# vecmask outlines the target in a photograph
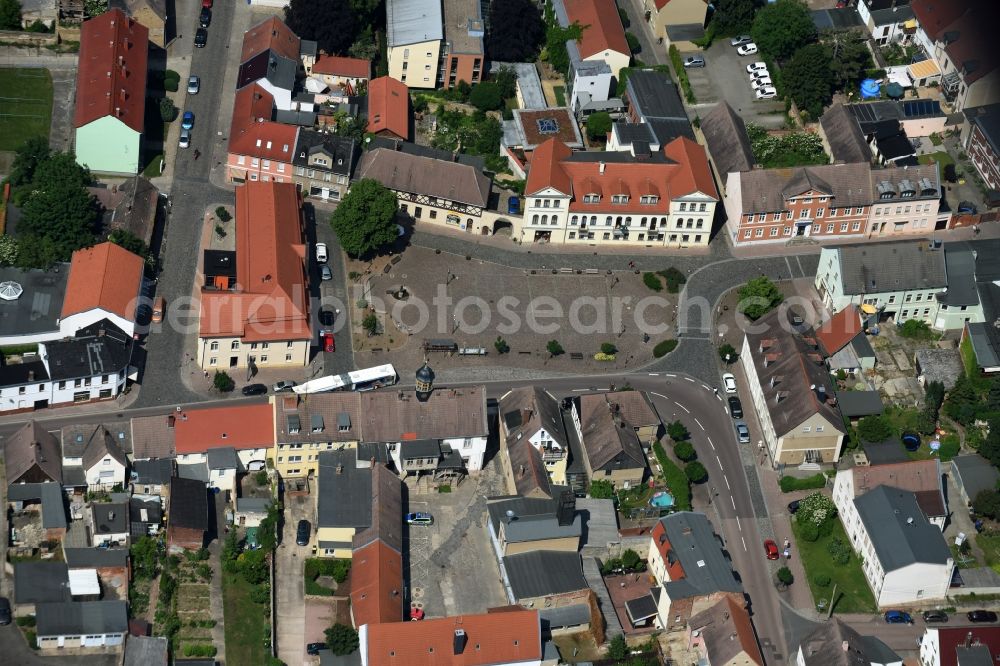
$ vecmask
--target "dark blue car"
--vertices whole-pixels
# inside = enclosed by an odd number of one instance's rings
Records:
[[[516,215],[520,213],[519,197],[511,196],[508,200],[508,214]]]
[[[903,611],[895,610],[890,610],[885,613],[884,618],[886,623],[895,624],[914,624],[911,615]]]

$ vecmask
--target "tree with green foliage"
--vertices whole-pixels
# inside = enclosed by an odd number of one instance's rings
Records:
[[[945,396],[945,389],[943,383],[939,381],[930,381],[925,386],[925,409],[933,420],[937,420],[939,412]],[[1000,409],[1000,401],[996,406]],[[1000,399],[1000,392],[998,392],[998,399]]]
[[[631,549],[626,549],[622,554],[621,558],[622,566],[627,570],[635,570],[641,561],[641,558],[637,552]]]
[[[491,73],[491,81],[496,85],[500,92],[502,99],[512,98],[516,96],[518,78],[516,71],[507,65],[503,65],[494,72]]]
[[[263,552],[268,553],[274,551],[277,546],[278,534],[278,529],[283,511],[283,505],[276,501],[273,501],[268,505],[267,514],[258,527],[258,542]]]
[[[377,334],[379,329],[379,320],[377,315],[373,312],[368,312],[362,320],[362,327],[370,337]]]
[[[678,293],[680,289],[686,282],[686,277],[683,272],[675,267],[669,267],[668,269],[658,272],[658,275],[663,277],[668,293]]]
[[[612,126],[612,121],[610,115],[606,112],[596,112],[587,117],[586,130],[588,138],[592,141],[598,141],[602,143],[606,141],[607,135],[611,130]]]
[[[32,183],[34,178],[35,170],[50,157],[51,151],[47,137],[36,135],[25,140],[15,152],[15,156],[10,168],[9,183],[15,188]]]
[[[565,42],[572,40],[579,41],[585,28],[575,21],[571,26],[564,27],[560,26],[551,4],[546,2],[544,15],[546,27],[545,42],[545,51],[547,55],[549,64],[557,71],[565,76],[568,71],[570,61]]]
[[[109,7],[109,3],[108,0],[84,0],[84,7],[86,18],[93,18],[99,16],[107,11]]]
[[[784,296],[774,283],[764,275],[752,279],[738,289],[738,310],[751,320],[757,320],[784,300]]]
[[[18,250],[15,265],[19,268],[26,269],[39,268],[46,269],[61,260],[60,251],[55,241],[49,237],[21,232],[18,236]]]
[[[149,249],[145,242],[127,230],[118,228],[120,229],[113,229],[108,235],[107,240],[127,250],[132,253],[145,259],[149,253]]]
[[[337,235],[342,248],[352,257],[359,257],[371,254],[380,248],[393,242],[398,236],[395,220],[397,201],[393,192],[374,179],[365,178],[354,183],[331,216],[331,224]]]
[[[857,430],[860,437],[864,442],[877,443],[887,440],[895,434],[892,426],[888,419],[881,415],[869,415],[862,418],[858,423]]]
[[[155,577],[159,569],[159,562],[162,554],[157,540],[149,536],[143,536],[133,541],[130,547],[130,556],[132,564],[133,577],[149,580]]]
[[[623,634],[617,634],[610,640],[606,658],[620,661],[626,659],[628,656],[629,651]]]
[[[685,474],[692,483],[703,483],[708,477],[707,470],[702,463],[697,461],[687,462],[684,468]]]
[[[319,48],[331,55],[344,55],[351,46],[358,31],[358,24],[350,4],[344,1],[316,0],[291,0],[285,8],[285,22],[291,31],[303,39],[316,41]]]
[[[690,437],[690,432],[686,426],[679,420],[676,420],[667,424],[666,429],[667,435],[676,442],[685,440]]]
[[[925,321],[913,319],[908,319],[899,326],[898,331],[902,337],[919,340],[924,340],[933,337],[933,332]]]
[[[215,389],[223,393],[230,392],[235,388],[235,383],[226,371],[216,370],[213,379],[213,385]]]
[[[818,118],[822,113],[823,108],[830,102],[834,83],[834,74],[831,68],[830,50],[826,45],[817,43],[807,45],[796,50],[782,70],[782,79],[785,91],[795,102],[800,110],[805,110],[814,118]]]
[[[989,432],[978,450],[979,454],[986,458],[996,467],[1000,467],[1000,415],[993,413],[987,422]]]
[[[692,443],[688,441],[680,441],[675,444],[674,449],[675,454],[681,461],[688,462],[694,460],[697,456],[696,452]]]
[[[505,0],[490,3],[487,26],[489,26],[485,41],[486,50],[492,60],[503,62],[532,62],[538,54],[546,35],[546,27],[537,3],[530,0]]]
[[[218,206],[215,210],[215,215],[221,222],[225,223],[231,220],[232,216],[228,210],[225,206]]]
[[[817,33],[809,8],[803,0],[776,0],[776,2],[767,4],[756,13],[751,30],[751,34],[761,53],[779,60],[786,60],[801,47],[815,41]]]
[[[237,533],[235,529],[231,529],[226,533],[221,554],[221,563],[224,570],[228,573],[235,573],[237,570],[236,559],[239,554],[239,543]]]
[[[637,54],[641,52],[642,48],[641,43],[637,36],[630,32],[626,32],[625,35],[628,46],[631,54]]]
[[[547,343],[546,348],[551,357],[562,355],[565,352],[562,346],[557,340],[553,339]]]
[[[618,350],[614,344],[610,342],[601,343],[600,350],[602,354],[611,355],[615,355]]]
[[[794,576],[788,567],[781,567],[776,573],[776,577],[779,582],[783,585],[787,586],[792,584],[794,580]]]
[[[18,258],[18,240],[13,236],[6,234],[0,237],[0,266],[12,266],[16,265]]]
[[[171,99],[167,97],[162,97],[159,102],[159,110],[161,119],[165,122],[172,122],[178,115],[178,110],[173,103]]]
[[[358,634],[351,626],[339,623],[337,623],[325,630],[326,643],[333,654],[340,656],[348,655],[356,651],[359,646]]]
[[[728,364],[734,362],[738,359],[738,353],[732,345],[728,343],[724,343],[723,345],[719,346],[718,351],[719,356],[722,361]]]
[[[588,493],[591,498],[600,499],[610,499],[614,497],[614,486],[611,481],[602,479],[597,479],[590,482]]]
[[[499,87],[494,83],[490,81],[485,81],[473,86],[469,98],[469,102],[474,106],[482,111],[487,111],[500,109],[503,105],[504,101]]]
[[[973,501],[973,509],[976,514],[990,518],[995,520],[1000,518],[1000,491],[993,489],[980,491],[975,497]]]
[[[710,28],[714,34],[723,35],[735,35],[749,31],[752,25],[756,8],[754,0],[715,0],[714,4],[715,10],[710,21]]]
[[[1000,378],[994,378],[991,382],[986,395],[985,403],[986,411],[991,412],[995,412],[1000,411]]]
[[[853,31],[845,31],[832,33],[827,40],[831,53],[831,70],[834,76],[833,83],[836,89],[844,91],[856,89],[873,65],[871,54],[865,40],[861,38],[860,34]]]
[[[801,526],[812,524],[819,530],[824,532],[831,528],[836,516],[836,507],[831,498],[820,492],[815,492],[800,500],[794,519]]]
[[[20,31],[22,28],[22,16],[21,12],[22,8],[19,0],[0,0],[0,30]]]
[[[982,405],[981,397],[972,380],[963,374],[958,377],[955,384],[947,393],[942,409],[946,416],[964,426],[972,425]]]
[[[241,553],[237,558],[237,569],[247,582],[253,585],[257,585],[267,580],[269,574],[266,556],[268,551],[262,549],[250,550]]]
[[[494,343],[494,346],[498,354],[504,354],[509,353],[510,349],[508,343],[499,335]]]

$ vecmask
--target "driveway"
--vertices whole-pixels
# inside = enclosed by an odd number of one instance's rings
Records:
[[[286,497],[284,524],[281,542],[277,549],[276,576],[277,651],[280,659],[290,666],[302,664],[305,656],[304,560],[309,554],[310,547],[300,547],[295,544],[295,530],[300,519],[305,519],[315,526],[315,515],[313,495],[302,497]]]
[[[686,70],[698,103],[694,107],[701,116],[707,113],[711,107],[724,99],[747,122],[770,128],[783,127],[785,121],[783,100],[759,101],[755,100],[745,68],[747,64],[759,60],[759,56],[740,57],[735,48],[730,46],[728,38],[715,41],[707,51],[681,52],[682,58],[691,55],[704,55],[707,67]]]

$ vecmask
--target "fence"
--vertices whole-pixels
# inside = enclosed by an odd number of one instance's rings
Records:
[[[21,45],[28,46],[48,46],[57,44],[59,40],[58,34],[17,31],[0,30],[0,43]]]

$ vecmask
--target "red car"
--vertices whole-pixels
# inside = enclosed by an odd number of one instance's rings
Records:
[[[335,341],[333,331],[323,330],[320,334],[321,341],[322,341],[325,352],[335,352]]]
[[[202,7],[205,8],[211,9],[213,5],[213,0],[202,0]]]
[[[776,544],[773,540],[768,539],[764,543],[766,554],[768,560],[778,560],[780,556],[778,548]]]

